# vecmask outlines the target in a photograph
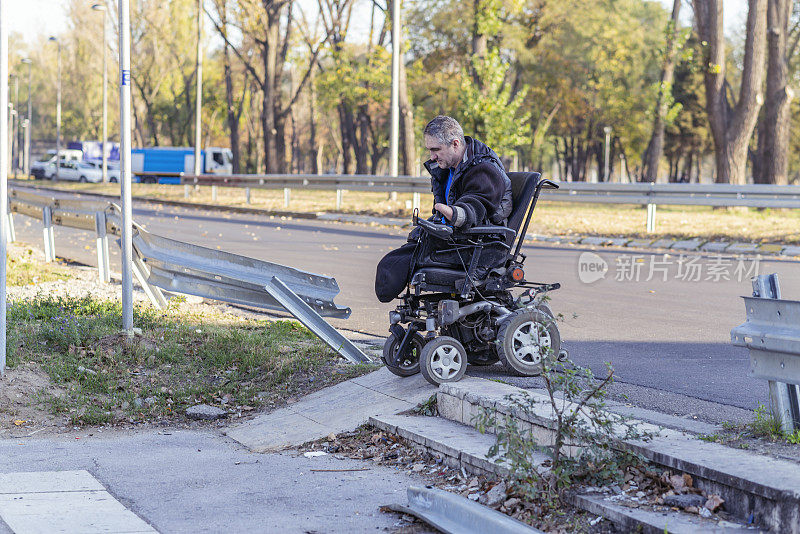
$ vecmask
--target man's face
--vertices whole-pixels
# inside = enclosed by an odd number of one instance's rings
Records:
[[[456,139],[447,144],[431,136],[425,135],[424,138],[425,145],[430,154],[430,159],[437,163],[441,169],[454,168],[460,163],[460,153],[459,148],[460,144],[460,140]]]

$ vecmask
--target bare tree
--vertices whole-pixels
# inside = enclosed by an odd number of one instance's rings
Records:
[[[723,32],[723,13],[722,0],[692,0],[695,16],[695,26],[700,41],[706,43],[703,64],[705,68],[704,76],[706,93],[706,107],[710,128],[714,142],[716,165],[716,183],[746,184],[746,169],[748,145],[755,127],[763,98],[760,92],[763,80],[766,49],[766,22],[767,0],[749,0],[743,67],[738,99],[735,104],[731,104],[728,97],[729,87],[726,77],[725,58],[725,40]]]
[[[237,0],[236,21],[229,21],[229,25],[236,26],[244,38],[252,42],[258,53],[247,55],[230,41],[228,33],[214,16],[206,10],[218,33],[242,63],[261,90],[261,116],[265,169],[267,173],[286,173],[286,123],[289,115],[300,96],[316,63],[323,41],[313,51],[304,72],[290,94],[284,94],[283,87],[285,69],[292,29],[294,25],[292,10],[293,0]]]
[[[666,43],[664,59],[654,113],[653,131],[646,152],[643,173],[643,181],[656,182],[659,163],[663,154],[664,140],[665,118],[669,109],[671,89],[674,77],[675,63],[678,40],[678,29],[681,0],[674,0],[671,19],[667,27]]]
[[[768,53],[766,90],[764,112],[758,126],[758,151],[754,168],[754,183],[787,184],[790,127],[790,104],[794,93],[789,85],[788,65],[797,45],[796,39],[789,45],[790,23],[793,2],[789,0],[768,0],[767,19],[767,41]]]

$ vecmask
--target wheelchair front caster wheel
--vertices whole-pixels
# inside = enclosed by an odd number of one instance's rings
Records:
[[[560,334],[554,319],[551,315],[539,310],[522,309],[515,312],[501,323],[497,337],[499,358],[506,370],[511,374],[519,376],[537,376],[541,374],[546,360],[552,361],[557,358],[561,350]]]
[[[398,376],[403,377],[408,377],[420,372],[420,356],[426,341],[419,333],[415,333],[411,340],[411,344],[404,360],[400,362],[400,367],[395,367],[388,362],[395,361],[393,357],[396,353],[402,340],[398,340],[394,334],[390,334],[384,345],[381,359],[389,371]]]
[[[447,336],[440,336],[430,341],[423,347],[420,359],[420,370],[424,378],[430,383],[436,386],[442,383],[459,381],[464,376],[467,365],[467,355],[463,346],[457,339]]]

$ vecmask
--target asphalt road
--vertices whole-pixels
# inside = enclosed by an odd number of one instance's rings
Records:
[[[748,377],[748,351],[730,346],[730,329],[744,322],[745,312],[740,296],[751,294],[749,278],[756,266],[751,260],[689,254],[679,266],[679,256],[606,249],[595,251],[608,267],[605,277],[590,284],[580,280],[579,266],[599,262],[597,257],[580,256],[589,249],[549,246],[525,246],[524,251],[528,256],[525,267],[528,280],[561,283],[563,288],[550,294],[552,310],[565,316],[560,326],[564,345],[576,363],[589,366],[597,373],[604,373],[605,362],[612,362],[618,382],[747,409],[768,401],[766,383]],[[353,308],[351,319],[331,321],[335,326],[383,336],[387,333],[389,304],[379,304],[373,293],[374,267],[384,254],[404,242],[406,231],[394,228],[297,219],[287,220],[256,215],[232,214],[136,203],[133,218],[151,232],[179,240],[249,256],[335,277],[342,291],[336,302]],[[93,233],[56,227],[56,255],[96,265]],[[760,274],[779,272],[784,298],[800,298],[800,262],[763,259],[756,265]],[[16,222],[18,240],[41,245],[41,222],[17,215]],[[119,271],[119,250],[112,246],[112,269]],[[502,369],[495,365],[488,376],[504,376]]]

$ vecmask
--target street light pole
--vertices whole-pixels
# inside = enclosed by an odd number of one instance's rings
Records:
[[[102,12],[103,20],[103,36],[102,40],[103,54],[103,92],[102,131],[102,180],[104,183],[108,182],[107,163],[107,60],[106,56],[107,52],[107,17],[105,5],[99,4],[94,4],[91,9]]]
[[[8,100],[8,27],[8,8],[9,0],[0,0],[0,100],[3,104],[0,108],[0,376],[4,375],[6,362],[6,314],[7,310],[6,295],[6,276],[8,219],[6,215],[8,206],[7,183],[8,155],[7,151],[8,139],[8,109],[5,104]]]
[[[10,156],[14,179],[17,179],[19,146],[18,140],[19,138],[18,132],[20,127],[21,120],[18,108],[19,108],[19,76],[13,73],[14,85],[14,104],[12,118],[13,119],[11,131],[12,135],[12,148]]]
[[[610,136],[612,132],[612,128],[610,126],[607,126],[603,128],[605,135],[604,165],[604,181],[608,182],[610,178],[609,176],[610,162]]]
[[[23,155],[24,165],[26,176],[30,177],[30,143],[32,124],[32,113],[31,90],[31,67],[32,61],[28,58],[23,58],[21,62],[28,65],[28,81],[27,104],[27,127],[25,131]]]
[[[130,11],[129,0],[119,0],[119,21],[120,107],[120,151],[122,223],[122,327],[124,331],[131,333],[133,328],[132,255],[132,210],[131,187],[131,106],[130,43],[131,38],[130,23]]]
[[[392,0],[392,74],[391,97],[391,122],[390,145],[390,176],[394,177],[398,177],[399,141],[399,71],[401,56],[400,13],[400,0]],[[396,196],[396,192],[390,196],[393,200]]]
[[[58,49],[58,77],[56,115],[56,132],[57,136],[56,145],[56,162],[54,178],[55,180],[59,179],[60,164],[61,136],[61,107],[62,85],[62,73],[61,50],[61,44],[58,38],[51,36],[49,40],[57,43]]]
[[[202,44],[201,40],[202,36],[202,0],[197,0],[197,40],[196,63],[196,99],[195,122],[195,139],[194,162],[194,175],[197,176],[201,174],[201,124],[202,102]]]

